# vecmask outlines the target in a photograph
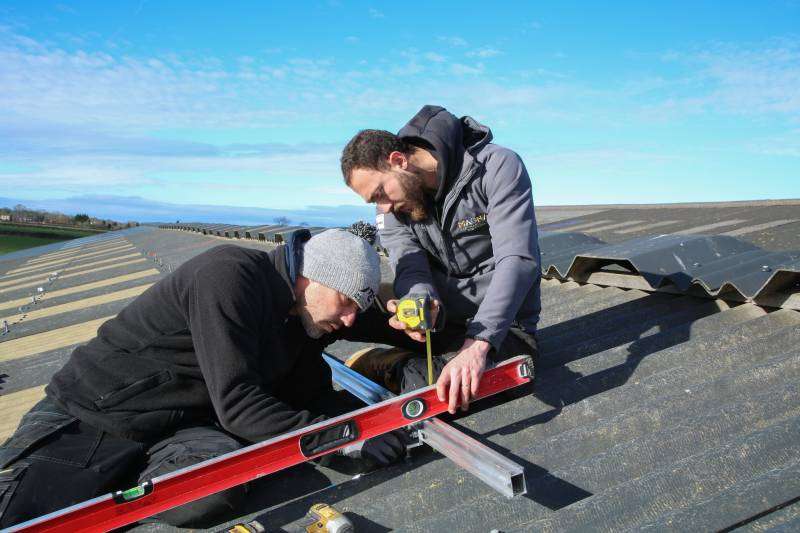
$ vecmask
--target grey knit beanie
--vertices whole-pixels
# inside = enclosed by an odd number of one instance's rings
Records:
[[[354,300],[362,311],[369,308],[378,292],[381,274],[379,258],[375,250],[364,239],[344,230],[338,229],[331,229],[313,236],[305,243],[301,271],[301,275],[336,290]]]

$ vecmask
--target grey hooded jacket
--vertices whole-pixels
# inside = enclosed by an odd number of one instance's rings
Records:
[[[459,119],[440,106],[424,106],[397,134],[410,144],[428,149],[438,162],[439,187],[430,205],[432,215],[422,222],[414,222],[402,213],[378,215],[381,243],[389,252],[390,262],[395,272],[394,292],[399,296],[414,292],[427,293],[443,302],[448,322],[467,325],[467,336],[488,341],[495,349],[499,349],[511,325],[515,324],[530,333],[535,332],[540,312],[540,256],[530,179],[523,163],[515,152],[491,143],[492,135],[489,128],[466,116]]]

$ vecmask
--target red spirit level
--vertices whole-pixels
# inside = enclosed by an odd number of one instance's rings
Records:
[[[128,490],[105,495],[14,526],[9,531],[79,531],[102,532],[123,526],[172,508],[335,451],[348,444],[368,439],[446,412],[449,403],[438,401],[435,385],[386,400],[346,414],[242,449],[154,479]],[[521,356],[506,361],[484,373],[475,399],[480,399],[528,383],[533,375],[529,357]],[[337,439],[320,444],[321,436],[336,434]]]

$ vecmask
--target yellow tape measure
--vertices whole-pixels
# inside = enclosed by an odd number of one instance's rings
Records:
[[[430,333],[432,326],[430,319],[432,304],[430,297],[426,294],[422,295],[414,294],[410,294],[398,301],[396,313],[397,319],[412,329],[424,330],[426,337],[426,348],[428,363],[428,383],[430,386],[433,382],[433,369]]]
[[[399,300],[397,307],[396,315],[398,319],[412,329],[428,330],[432,328],[428,321],[431,305],[431,301],[429,295],[409,295]]]

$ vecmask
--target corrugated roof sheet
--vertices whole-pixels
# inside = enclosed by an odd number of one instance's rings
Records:
[[[407,462],[353,479],[352,473],[325,466],[304,465],[253,484],[247,506],[237,511],[242,518],[262,517],[270,529],[290,530],[314,502],[325,501],[348,513],[360,531],[461,531],[695,530],[782,528],[789,531],[800,522],[798,461],[800,437],[800,314],[793,309],[736,302],[735,293],[761,295],[766,287],[780,285],[776,298],[796,298],[796,262],[729,238],[671,238],[650,246],[644,238],[611,248],[595,235],[542,232],[543,265],[552,266],[542,286],[543,312],[538,335],[541,351],[534,388],[475,405],[452,424],[525,467],[530,495],[508,501],[443,458],[431,452],[418,452]],[[23,254],[0,256],[0,273],[75,257],[62,265],[81,266],[75,277],[54,279],[33,311],[79,308],[37,319],[33,312],[0,340],[0,435],[12,431],[16,417],[42,394],[41,388],[72,351],[78,335],[91,334],[94,323],[119,311],[130,299],[114,300],[82,307],[80,303],[153,282],[196,254],[221,243],[197,230],[177,231],[141,228],[37,251],[58,256]],[[94,263],[127,255],[112,239],[131,244],[146,261],[97,271]],[[0,293],[0,315],[17,314],[14,302],[31,296],[31,287]],[[356,348],[354,344],[341,342],[330,349],[342,359]],[[16,341],[26,342],[24,358],[2,350]],[[770,273],[750,269],[767,258],[780,268]],[[230,241],[248,247],[270,247],[256,238]],[[716,222],[694,214],[689,226]],[[164,525],[141,525],[136,530],[173,530]],[[606,212],[586,216],[601,220],[618,221]],[[784,241],[800,249],[800,236],[784,237]],[[563,278],[577,260],[576,278]],[[24,270],[3,279],[26,277],[31,270]],[[71,330],[74,336],[54,334]]]
[[[668,286],[684,292],[700,288],[706,295],[741,301],[756,301],[764,304],[775,303],[775,294],[794,294],[800,290],[800,252],[769,252],[747,242],[729,236],[662,235],[643,237],[614,244],[604,244],[598,239],[580,234],[560,233],[544,233],[541,238],[543,272],[549,277],[584,282],[589,281],[593,273],[605,271],[610,266],[618,267],[616,271],[642,276],[652,291]],[[775,305],[779,307],[798,302],[785,299]]]

